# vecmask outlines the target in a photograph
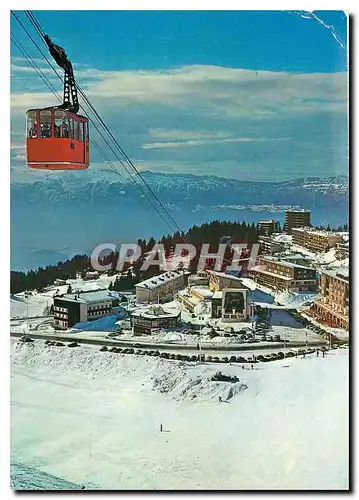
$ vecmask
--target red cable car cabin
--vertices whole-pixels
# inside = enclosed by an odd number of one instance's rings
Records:
[[[89,140],[88,119],[69,111],[57,108],[47,108],[43,109],[32,109],[27,112],[27,138],[26,142],[27,158],[27,163],[28,167],[36,169],[59,170],[83,170],[89,168]]]

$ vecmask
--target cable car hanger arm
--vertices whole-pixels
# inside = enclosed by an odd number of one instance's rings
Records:
[[[78,113],[79,109],[79,105],[75,80],[71,61],[68,58],[64,49],[58,45],[54,44],[48,35],[44,35],[44,38],[48,46],[50,54],[58,65],[60,67],[64,70],[64,88],[63,101],[62,105],[58,106],[59,109],[65,109],[69,111],[74,113]]]

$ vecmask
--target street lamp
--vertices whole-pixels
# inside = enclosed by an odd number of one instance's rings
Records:
[[[306,349],[308,349],[308,331],[307,327],[305,331],[306,341]]]
[[[202,330],[202,324],[200,323],[200,336],[198,346],[199,344],[199,362],[203,361],[202,360],[202,351],[201,346]],[[203,317],[199,317],[200,322],[203,321],[204,321],[204,317],[202,316]]]

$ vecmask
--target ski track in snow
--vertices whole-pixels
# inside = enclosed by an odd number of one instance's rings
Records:
[[[45,483],[49,489],[66,489],[66,485],[90,485],[102,489],[342,489],[348,488],[348,351],[340,349],[322,357],[293,358],[255,366],[253,371],[233,365],[199,365],[148,357],[103,353],[92,347],[64,348],[51,348],[38,341],[28,345],[11,340],[11,410],[12,462],[31,469],[27,479],[23,476],[22,487],[27,482],[43,489]],[[210,377],[219,370],[226,374],[237,375],[240,383],[210,382]],[[43,481],[38,478],[42,474],[56,476],[55,484],[46,476]],[[13,472],[13,488],[19,483],[19,473]],[[227,403],[218,403],[218,397],[229,398]],[[158,431],[161,423],[165,432]]]

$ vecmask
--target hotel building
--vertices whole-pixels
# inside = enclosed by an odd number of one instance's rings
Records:
[[[284,291],[286,290],[296,292],[300,291],[315,292],[317,291],[317,271],[312,268],[281,260],[275,258],[270,256],[266,256],[259,259],[259,264],[255,266],[249,271],[249,275],[259,284],[277,291]]]
[[[79,322],[85,322],[95,320],[107,315],[111,314],[113,308],[119,305],[119,300],[116,292],[110,292],[106,289],[102,290],[80,292],[55,296],[53,300],[54,318],[54,328],[66,330]]]
[[[301,209],[299,210],[287,210],[285,213],[285,218],[284,231],[289,234],[291,234],[293,228],[304,227],[309,227],[311,224],[310,220],[311,216],[311,212],[309,210]]]
[[[327,231],[318,230],[306,227],[299,228],[292,228],[292,243],[299,246],[303,247],[315,252],[322,252],[327,251],[343,241],[342,235],[335,233]]]
[[[173,300],[175,294],[180,290],[186,287],[188,278],[189,272],[178,270],[173,270],[153,277],[143,281],[135,285],[136,291],[136,301],[141,303],[162,302]]]
[[[320,298],[316,301],[314,303],[311,311],[318,320],[333,327],[338,327],[346,329],[349,329],[349,273],[347,270],[340,273],[329,270],[322,272],[320,280]]]

